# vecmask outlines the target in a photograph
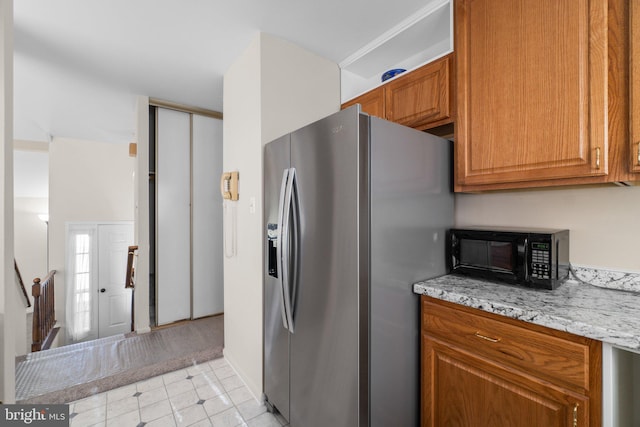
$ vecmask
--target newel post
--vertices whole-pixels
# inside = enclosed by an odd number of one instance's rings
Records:
[[[32,295],[34,298],[33,314],[32,333],[32,352],[40,351],[42,340],[41,332],[39,326],[41,323],[40,315],[41,315],[40,299],[41,293],[41,278],[35,278],[32,287]]]

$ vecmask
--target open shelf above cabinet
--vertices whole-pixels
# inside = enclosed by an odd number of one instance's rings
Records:
[[[453,51],[453,21],[451,0],[430,0],[426,6],[356,52],[340,63],[342,92],[340,101],[345,102],[357,96],[382,84],[381,79],[382,74],[390,69],[401,68],[409,71],[429,62],[439,58]],[[388,79],[385,83],[394,79]]]

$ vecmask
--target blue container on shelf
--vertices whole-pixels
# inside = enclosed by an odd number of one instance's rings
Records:
[[[389,70],[384,73],[383,74],[381,78],[382,82],[383,82],[397,75],[406,71],[406,69],[403,69],[399,68],[397,69],[393,69]]]

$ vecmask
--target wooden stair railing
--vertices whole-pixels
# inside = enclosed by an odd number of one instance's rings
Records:
[[[132,246],[128,246],[127,262],[126,269],[126,273],[125,288],[135,288],[135,260],[136,252],[138,248],[137,244]]]
[[[52,270],[42,282],[40,278],[35,278],[32,288],[32,294],[34,298],[34,302],[32,332],[32,352],[48,349],[51,345],[59,328],[55,328],[56,321],[55,316],[55,301],[54,296],[55,292],[54,283],[54,277],[57,270]]]
[[[133,298],[135,290],[135,268],[138,245],[128,246],[126,273],[125,288],[132,288],[131,311],[131,331],[135,331],[134,323],[135,317],[134,309],[135,303],[134,298]]]
[[[20,286],[21,290],[26,302],[27,308],[31,307],[31,303],[27,293],[26,290],[20,271],[17,264],[16,260],[14,258],[14,267],[19,286]]]

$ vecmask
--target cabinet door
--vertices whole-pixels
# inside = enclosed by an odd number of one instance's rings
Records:
[[[388,120],[421,130],[453,122],[453,113],[451,82],[451,55],[436,61],[432,62],[393,81],[389,82],[385,89],[385,106]]]
[[[630,91],[631,97],[630,101],[631,147],[631,169],[635,172],[640,172],[640,2],[636,0],[630,1],[630,46],[631,50],[630,55],[630,77]]]
[[[567,393],[537,381],[526,374],[518,375],[512,370],[503,369],[498,365],[443,344],[423,334],[422,387],[422,427],[448,426],[453,427],[514,427],[566,427],[578,425],[588,426],[588,399],[583,396]]]
[[[608,171],[607,92],[607,0],[578,0],[572,1],[534,0],[497,1],[493,0],[460,0],[455,2],[455,41],[457,74],[456,157],[456,186],[542,180],[606,175]]]
[[[378,88],[366,93],[343,104],[342,109],[344,109],[357,103],[360,103],[362,107],[362,111],[370,115],[385,119],[385,110],[384,87],[380,87]]]

